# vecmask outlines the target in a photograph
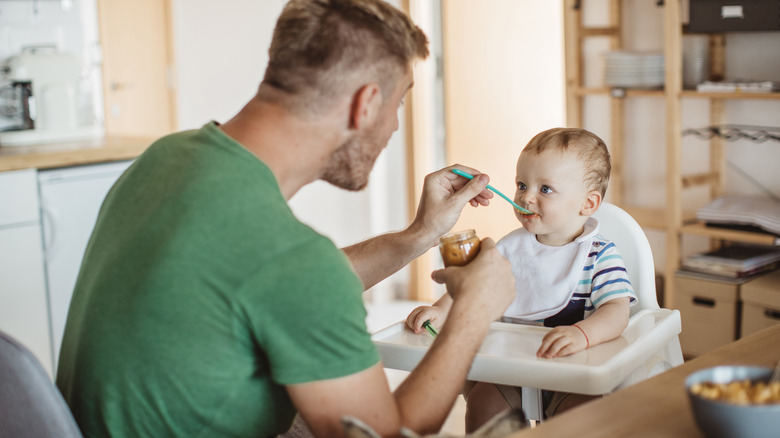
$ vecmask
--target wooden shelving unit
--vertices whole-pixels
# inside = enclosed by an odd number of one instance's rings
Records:
[[[780,100],[780,92],[764,93],[734,92],[733,93],[717,92],[700,92],[693,90],[683,90],[681,93],[681,97],[688,98],[702,98],[726,100],[731,99],[748,100]]]
[[[709,119],[712,126],[721,125],[725,122],[725,102],[729,100],[780,100],[780,93],[734,93],[704,92],[682,89],[682,49],[683,29],[681,13],[683,0],[665,0],[663,7],[665,74],[664,89],[611,89],[607,87],[583,87],[583,42],[590,37],[608,37],[611,50],[623,48],[622,27],[622,0],[607,0],[608,26],[593,28],[583,26],[581,8],[588,0],[564,0],[567,114],[568,126],[583,126],[583,100],[590,96],[607,96],[610,102],[610,146],[613,157],[613,171],[611,200],[632,214],[643,227],[662,230],[666,232],[665,301],[666,307],[674,307],[674,289],[673,274],[681,264],[681,235],[688,234],[709,237],[715,246],[725,241],[733,241],[780,246],[780,239],[769,234],[708,227],[695,220],[695,212],[683,210],[683,191],[693,187],[707,186],[712,198],[721,195],[725,162],[725,146],[723,138],[715,137],[709,140],[709,169],[704,173],[684,176],[682,166],[682,131],[681,120],[683,99],[708,99],[710,109]],[[665,119],[666,179],[666,200],[664,210],[633,207],[626,202],[623,193],[625,173],[623,164],[624,142],[624,101],[628,98],[664,98]],[[711,73],[723,73],[725,69],[725,37],[721,34],[711,34],[710,42]]]
[[[703,236],[721,240],[732,241],[736,241],[755,244],[780,246],[780,237],[765,233],[736,230],[721,228],[708,227],[700,222],[696,222],[683,225],[680,229],[681,233]]]

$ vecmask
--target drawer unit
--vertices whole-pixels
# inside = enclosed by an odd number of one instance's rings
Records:
[[[38,195],[38,189],[36,177],[37,173],[35,169],[25,169],[16,171],[0,172],[0,208],[0,227],[39,221],[40,215],[40,209]]]
[[[46,291],[40,210],[36,169],[0,172],[0,329],[15,338],[33,352],[48,373],[53,376],[52,348]]]
[[[780,270],[778,270],[753,280],[742,285],[740,295],[743,304],[742,309],[741,336],[743,337],[780,323]]]
[[[682,324],[682,331],[679,337],[683,353],[687,356],[694,356],[702,354],[720,346],[735,341],[739,336],[739,284],[732,282],[723,282],[701,278],[690,277],[677,273],[675,277],[676,304],[681,314]]]

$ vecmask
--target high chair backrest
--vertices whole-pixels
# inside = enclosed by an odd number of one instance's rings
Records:
[[[593,216],[599,221],[599,234],[615,243],[624,260],[628,275],[638,299],[638,303],[632,307],[631,313],[632,315],[643,309],[655,309],[659,308],[657,300],[655,282],[655,266],[650,244],[643,230],[630,214],[619,207],[608,202],[602,202],[601,206]]]

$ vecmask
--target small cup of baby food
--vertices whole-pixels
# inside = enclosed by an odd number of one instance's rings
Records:
[[[476,257],[480,248],[480,240],[477,236],[475,230],[470,229],[462,231],[448,234],[440,238],[440,243],[439,248],[445,266],[462,266],[467,264]]]

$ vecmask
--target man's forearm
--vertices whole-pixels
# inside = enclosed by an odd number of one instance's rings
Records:
[[[389,233],[374,237],[342,249],[350,260],[356,272],[363,283],[365,289],[368,289],[404,267],[410,262],[421,255],[436,244],[435,239],[427,236],[414,228],[410,227],[402,231]]]
[[[473,315],[466,309],[456,303],[453,307],[451,314],[428,353],[409,376],[404,381],[394,393],[405,426],[419,433],[435,433],[446,419],[458,394],[460,393],[474,357],[490,327],[490,322],[483,317]]]
[[[493,321],[504,312],[515,296],[515,280],[509,262],[499,253],[492,239],[483,239],[477,259],[462,267],[451,267],[435,271],[434,280],[447,285],[448,294],[453,298],[449,313],[435,341],[424,358],[394,393],[403,423],[416,432],[433,432],[441,426],[461,389],[476,353],[479,349]]]

